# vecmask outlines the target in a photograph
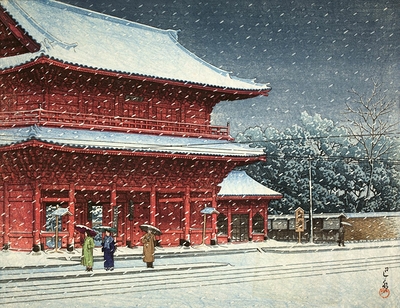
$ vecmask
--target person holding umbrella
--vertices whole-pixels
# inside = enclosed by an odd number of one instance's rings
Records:
[[[115,243],[114,239],[111,235],[110,229],[106,229],[105,231],[106,235],[103,240],[102,243],[102,250],[104,254],[104,268],[107,272],[108,270],[113,271],[114,269],[114,261]]]
[[[341,225],[339,229],[338,238],[338,246],[345,246],[344,243],[345,230],[343,225]]]
[[[155,243],[154,245],[155,236],[152,231],[151,229],[148,229],[146,234],[141,238],[141,242],[143,243],[143,262],[147,262],[147,268],[154,268],[153,264],[154,260]]]
[[[342,221],[341,223],[340,221],[340,226],[338,234],[338,246],[345,246],[344,244],[345,230],[344,226],[352,226],[352,224],[347,222]]]
[[[86,271],[89,272],[93,271],[93,257],[94,241],[89,231],[85,231],[85,237],[84,242],[82,248],[82,255],[81,264],[85,266],[86,266]]]
[[[159,235],[158,236],[162,234],[160,230],[160,229],[148,224],[143,224],[139,227],[146,233],[141,239],[142,244],[143,242],[143,262],[147,263],[147,268],[154,268],[153,264],[154,260],[155,244],[155,235]]]

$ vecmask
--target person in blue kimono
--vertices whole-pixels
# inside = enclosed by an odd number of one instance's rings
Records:
[[[111,270],[110,271],[114,270],[114,261],[115,243],[114,239],[111,235],[110,231],[107,230],[105,231],[106,235],[102,242],[102,250],[104,254],[104,269],[107,271]]]

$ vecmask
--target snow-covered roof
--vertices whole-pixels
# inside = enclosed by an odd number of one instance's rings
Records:
[[[281,197],[283,196],[279,193],[270,189],[251,178],[245,171],[233,170],[228,175],[219,185],[222,188],[218,194],[219,197],[224,196],[272,196]]]
[[[179,44],[177,38],[178,31],[172,30],[163,30],[69,5],[51,0],[9,0],[0,2],[0,4],[27,34],[40,44],[40,51],[0,59],[0,69],[12,68],[34,60],[42,55],[66,63],[95,69],[175,81],[194,84],[240,90],[253,91],[264,91],[270,89],[269,85],[256,83],[252,80],[233,77],[230,73],[217,68],[199,58]]]
[[[110,132],[90,130],[61,128],[54,128],[38,126],[31,126],[29,127],[4,129],[0,130],[0,146],[4,146],[18,144],[33,139],[52,144],[87,149],[116,150],[120,150],[151,153],[151,152],[187,155],[206,155],[244,157],[257,157],[263,154],[263,149],[257,148],[250,148],[246,145],[240,144],[225,140],[221,140],[198,138],[177,137],[116,132]]]

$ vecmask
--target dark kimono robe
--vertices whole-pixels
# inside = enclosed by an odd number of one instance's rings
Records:
[[[114,258],[115,246],[115,242],[112,236],[105,236],[105,237],[102,243],[102,250],[104,254],[104,267],[106,270],[109,269],[113,269],[114,267]]]

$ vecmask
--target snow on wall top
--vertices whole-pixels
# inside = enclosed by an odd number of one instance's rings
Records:
[[[325,220],[331,219],[344,218],[348,218],[347,215],[349,214],[341,213],[314,213],[313,215],[313,219],[327,219]],[[295,218],[295,214],[278,214],[276,215],[268,215],[268,218],[272,220],[284,219],[288,219],[287,220]],[[308,220],[309,215],[310,214],[306,211],[305,210],[305,214]]]
[[[321,218],[326,219],[335,218],[339,218],[341,217],[346,219],[359,218],[370,218],[385,217],[383,218],[392,217],[400,217],[400,212],[360,212],[358,213],[323,213],[313,214],[313,218]],[[295,217],[295,215],[293,214],[279,214],[277,215],[268,215],[269,219],[291,219]],[[308,213],[306,210],[305,214],[308,219]]]
[[[400,212],[362,212],[358,213],[348,213],[346,214],[347,218],[370,218],[385,217],[383,218],[392,217],[400,217]]]
[[[282,196],[281,194],[273,190],[266,187],[253,179],[244,171],[232,170],[228,175],[221,183],[217,185],[221,187],[221,189],[217,196]]]
[[[171,30],[163,30],[103,14],[65,4],[51,0],[7,0],[0,3],[12,18],[36,41],[40,44],[40,51],[33,53],[4,58],[0,59],[0,69],[11,68],[33,60],[41,55],[47,56],[63,62],[91,68],[135,75],[144,76],[225,88],[256,91],[269,90],[268,84],[258,84],[251,80],[235,78],[228,73],[211,65],[199,58],[179,44],[177,40],[177,31]]]
[[[48,143],[87,149],[96,149],[119,150],[139,152],[151,152],[186,155],[208,155],[223,156],[246,157],[255,157],[263,155],[263,149],[250,148],[246,145],[243,145],[224,140],[205,139],[199,138],[176,137],[115,132],[109,132],[89,130],[78,130],[62,128],[50,128],[38,126],[31,126],[29,127],[4,129],[0,130],[0,146],[4,146],[21,143],[31,139],[39,140]]]

